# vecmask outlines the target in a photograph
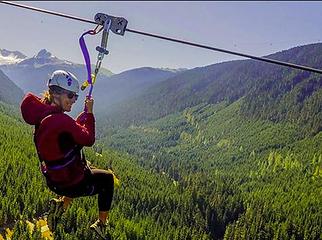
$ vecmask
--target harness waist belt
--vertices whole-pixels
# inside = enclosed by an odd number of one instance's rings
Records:
[[[48,170],[59,170],[67,166],[73,162],[78,159],[81,160],[81,156],[80,152],[76,151],[79,149],[75,148],[70,151],[61,159],[50,161],[45,160],[43,161],[45,164]],[[78,157],[79,155],[79,159]]]

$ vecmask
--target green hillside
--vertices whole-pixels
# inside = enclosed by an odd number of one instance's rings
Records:
[[[99,113],[99,119],[103,122],[101,126],[128,126],[132,124],[138,124],[158,119],[172,113],[182,111],[186,108],[203,103],[216,104],[223,101],[231,103],[242,97],[246,97],[241,110],[244,116],[263,120],[267,119],[276,122],[286,121],[292,123],[296,122],[307,128],[312,134],[317,133],[322,127],[321,105],[322,101],[320,91],[322,84],[320,75],[251,60],[238,60],[187,70],[152,87],[141,95],[131,100],[107,108],[105,114]],[[297,47],[267,56],[273,59],[296,63],[318,68],[322,66],[322,43]],[[301,118],[297,118],[300,111]]]
[[[322,239],[321,179],[322,173],[322,84],[320,75],[262,63],[251,60],[227,62],[186,71],[152,87],[139,97],[109,109],[106,115],[100,115],[98,123],[102,139],[100,144],[137,156],[137,164],[148,170],[168,176],[178,185],[191,192],[190,197],[196,208],[188,214],[193,218],[189,226],[200,226],[212,239]],[[322,66],[322,44],[311,44],[272,54],[270,58],[316,67]]]
[[[23,95],[23,91],[16,85],[0,70],[0,86],[1,84],[0,91],[0,101],[10,104],[18,105],[22,99]]]
[[[322,238],[322,89],[321,76],[247,60],[227,62],[180,72],[170,78],[155,84],[138,96],[108,109],[105,114],[97,114],[97,141],[94,147],[85,149],[89,161],[104,169],[111,165],[121,180],[121,188],[116,190],[110,219],[114,226],[113,239],[197,239],[244,240],[248,239],[317,240]],[[13,229],[13,239],[40,239],[39,232],[29,233],[25,224],[19,223],[19,219],[32,221],[46,211],[49,199],[54,196],[46,187],[38,166],[38,161],[32,139],[32,129],[21,120],[18,108],[0,102],[0,179],[1,183],[0,214],[0,234],[4,235],[5,228]],[[97,214],[96,197],[88,197],[75,200],[64,216],[55,234],[55,239],[95,239],[94,234],[87,229],[95,219]],[[322,66],[322,44],[311,44],[272,54],[271,58],[317,67]]]
[[[209,104],[203,104],[166,117],[145,125],[131,126],[127,129],[121,129],[103,141],[108,146],[125,151],[138,157],[137,163],[143,167],[168,176],[186,191],[191,192],[190,198],[195,207],[190,213],[191,219],[190,226],[200,226],[213,239],[322,239],[322,194],[321,190],[322,170],[322,134],[318,133],[314,137],[302,138],[305,134],[303,129],[296,124],[284,123],[275,123],[265,120],[255,120],[245,118],[239,114],[245,98],[232,104],[224,103],[215,105]]]
[[[209,239],[208,235],[199,227],[186,224],[191,219],[187,219],[186,212],[194,208],[193,204],[190,200],[190,192],[183,192],[168,176],[148,171],[137,165],[134,157],[109,150],[103,150],[102,157],[94,153],[91,147],[85,150],[89,159],[94,165],[105,168],[113,161],[113,168],[121,179],[121,188],[116,190],[111,215],[111,221],[115,228],[112,234],[116,239],[188,239]],[[0,103],[0,129],[1,133],[0,148],[1,153],[0,166],[1,197],[0,202],[0,234],[5,236],[5,229],[10,228],[14,233],[11,239],[40,239],[38,230],[31,237],[26,224],[19,223],[19,219],[32,221],[37,218],[47,210],[49,198],[56,196],[47,189],[38,167],[38,161],[32,139],[32,129],[22,122],[20,116],[15,114],[17,110],[14,107]],[[75,200],[64,216],[55,234],[55,239],[95,239],[94,234],[89,229],[89,225],[94,222],[97,216],[97,202],[96,197],[89,197]]]

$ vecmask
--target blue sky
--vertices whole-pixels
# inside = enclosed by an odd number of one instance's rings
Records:
[[[269,1],[261,2],[196,2],[192,1],[182,2],[159,1],[155,2],[112,2],[108,1],[92,2],[30,2],[24,1],[19,3],[78,16],[92,20],[97,12],[102,12],[112,15],[125,17],[129,21],[128,28],[167,36],[246,53],[261,56],[300,45],[322,41],[322,2],[273,2]],[[21,9],[6,5],[0,4],[0,27],[1,31],[0,48],[20,51],[29,56],[33,56],[41,49],[45,48],[58,57],[78,63],[83,63],[83,58],[78,43],[78,39],[82,32],[94,27],[93,25]],[[235,56],[205,50],[142,36],[126,32],[125,36],[110,35],[108,47],[110,53],[104,61],[103,66],[115,73],[142,66],[178,68],[192,68],[229,60],[242,58]],[[95,47],[100,43],[100,37],[86,37],[93,62],[96,57]]]

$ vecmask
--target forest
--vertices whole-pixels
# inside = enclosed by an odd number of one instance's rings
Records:
[[[227,62],[183,71],[155,84],[143,92],[137,91],[130,98],[109,107],[108,111],[95,113],[97,125],[95,146],[85,149],[86,158],[94,165],[106,169],[112,167],[122,183],[115,191],[111,213],[111,234],[113,239],[202,239],[235,240],[254,239],[317,240],[322,238],[322,76],[246,60]],[[22,120],[19,105],[0,101],[0,108],[0,239],[45,239],[39,223],[48,208],[49,200],[55,196],[46,186],[44,178],[39,170],[39,162],[33,142],[33,129]],[[95,196],[75,199],[64,215],[57,229],[49,239],[75,240],[80,239],[97,239],[88,227],[97,218],[97,202]],[[322,65],[322,44],[314,44],[274,54],[274,58],[286,61],[292,60],[315,67]],[[317,57],[307,58],[314,53]],[[32,223],[36,225],[31,232]]]
[[[276,123],[265,120],[250,120],[238,115],[243,103],[243,99],[234,103],[208,104],[201,104],[145,125],[134,126],[116,131],[110,136],[98,140],[94,147],[86,149],[87,158],[95,165],[106,168],[112,165],[121,182],[121,187],[116,189],[111,216],[114,225],[113,234],[114,239],[321,239],[322,199],[321,185],[322,169],[321,132],[311,137],[305,137],[304,130],[295,124],[285,123]],[[32,141],[32,130],[23,123],[16,108],[2,103],[1,126],[1,193],[0,224],[4,240],[8,227],[13,233],[11,239],[41,239],[39,230],[30,234],[26,220],[34,221],[45,212],[49,199],[54,196],[46,187],[38,167],[38,161]],[[75,199],[55,233],[55,239],[95,239],[88,229],[89,224],[96,218],[97,208],[95,197]]]

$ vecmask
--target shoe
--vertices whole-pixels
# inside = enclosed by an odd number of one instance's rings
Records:
[[[50,200],[50,206],[47,218],[47,225],[51,232],[53,232],[56,230],[57,224],[59,221],[61,217],[64,212],[64,207],[63,209],[64,201],[61,199],[55,199],[55,198]]]
[[[106,230],[109,225],[108,220],[105,224],[100,220],[98,219],[97,221],[90,226],[90,229],[94,230],[98,236],[100,236],[102,239],[107,240],[111,239],[111,237],[109,233],[106,233]]]

